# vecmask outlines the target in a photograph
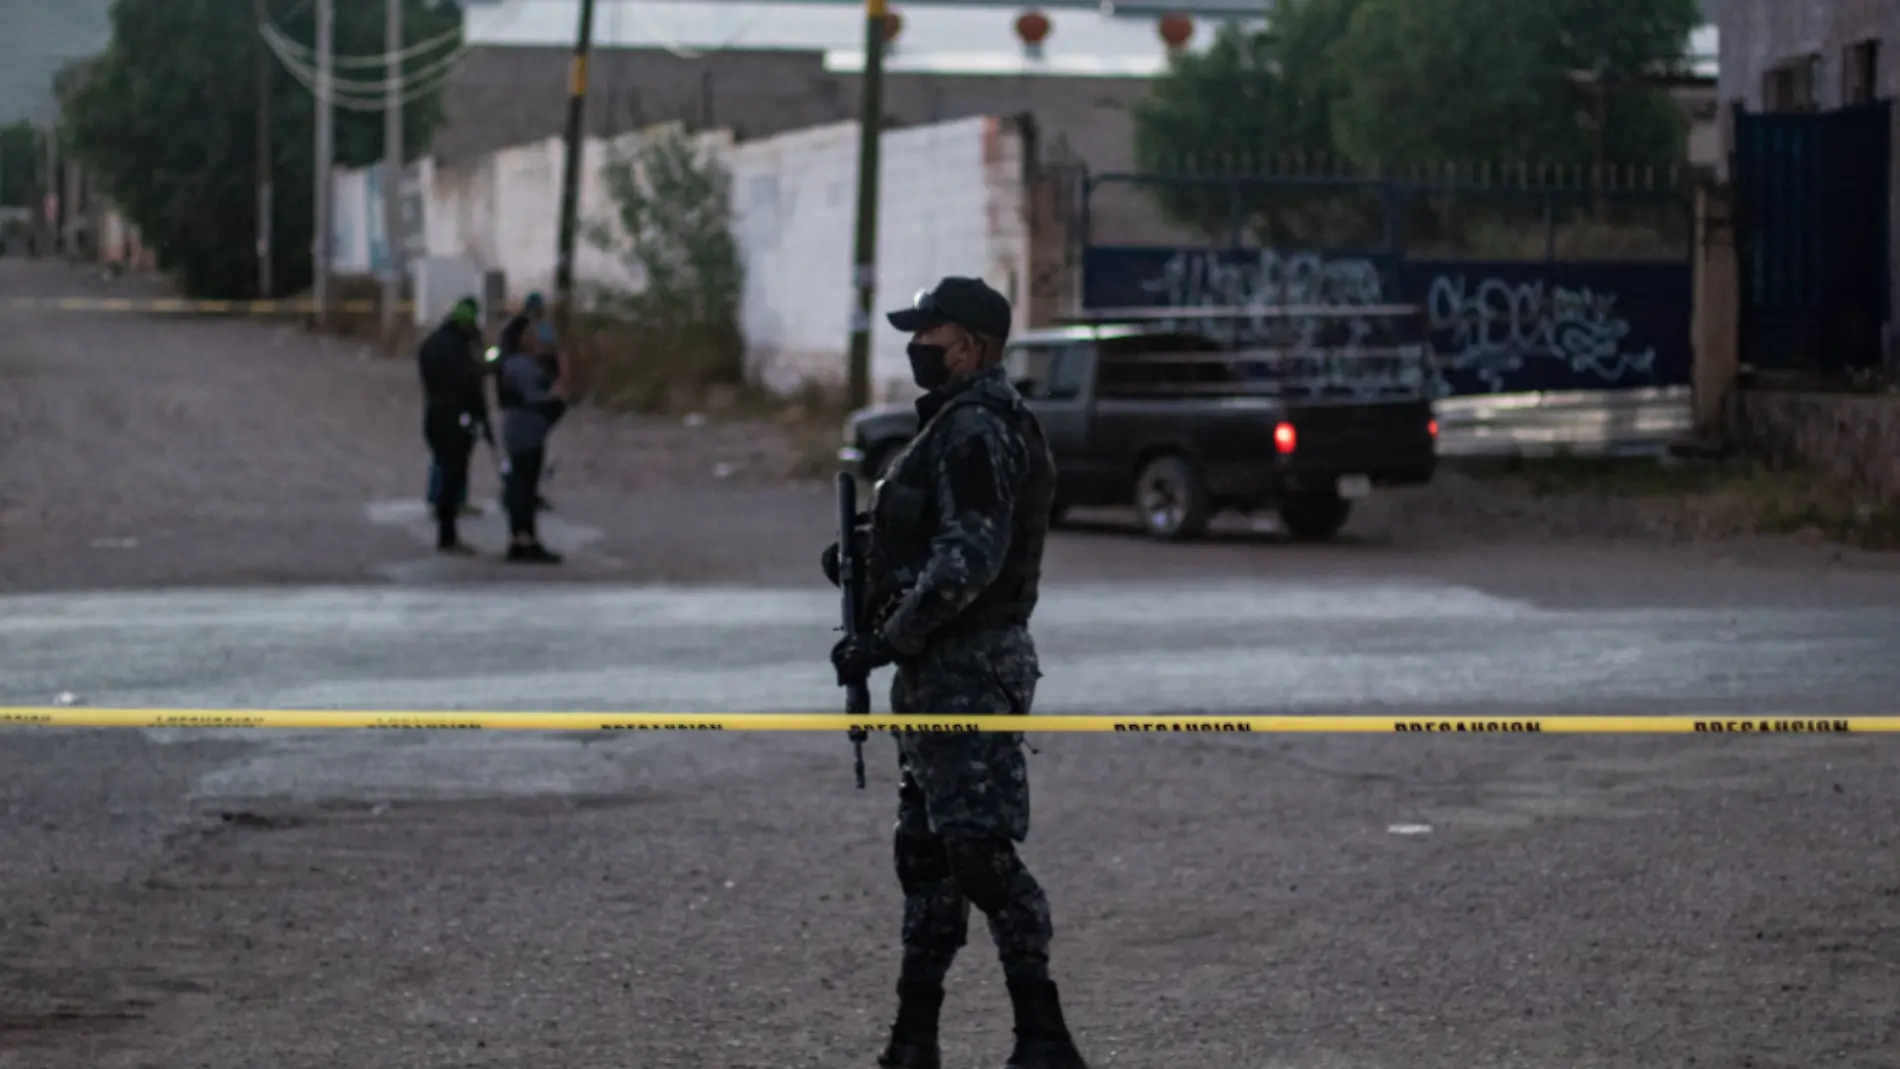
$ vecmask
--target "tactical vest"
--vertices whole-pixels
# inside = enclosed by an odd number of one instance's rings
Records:
[[[889,476],[878,486],[873,507],[872,569],[875,585],[908,589],[930,558],[932,542],[943,518],[938,514],[933,471],[926,462],[935,448],[929,437],[954,409],[978,404],[1001,416],[1024,439],[1030,466],[1016,493],[1008,548],[998,574],[976,599],[935,634],[951,636],[1026,624],[1038,601],[1041,566],[1055,487],[1055,467],[1041,424],[1018,396],[994,394],[980,384],[949,399],[891,466]]]

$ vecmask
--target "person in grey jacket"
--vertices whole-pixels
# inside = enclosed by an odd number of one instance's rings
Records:
[[[502,439],[510,460],[504,493],[511,534],[507,560],[528,563],[557,563],[562,559],[541,545],[536,530],[540,480],[544,466],[547,440],[555,423],[564,415],[567,406],[564,385],[558,382],[556,367],[548,355],[551,329],[542,324],[521,332],[518,348],[503,357],[498,394],[502,397],[503,414]]]

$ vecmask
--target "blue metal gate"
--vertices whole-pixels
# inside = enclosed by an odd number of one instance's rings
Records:
[[[1739,115],[1736,126],[1737,237],[1741,271],[1741,362],[1754,370],[1835,374],[1882,364],[1882,328],[1891,315],[1890,261],[1891,103],[1881,102],[1822,113]]]
[[[1082,305],[1090,310],[1150,306],[1192,308],[1290,304],[1334,307],[1404,303],[1422,307],[1446,394],[1461,396],[1553,391],[1630,391],[1687,386],[1692,362],[1691,212],[1680,176],[1633,168],[1619,176],[1569,172],[1552,177],[1530,167],[1452,180],[1235,175],[1108,174],[1085,180]],[[1200,245],[1122,238],[1089,203],[1103,188],[1132,187],[1215,239]],[[1121,218],[1144,220],[1155,212],[1146,202],[1126,201]]]

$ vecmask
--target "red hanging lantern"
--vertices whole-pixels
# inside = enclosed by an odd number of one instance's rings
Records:
[[[902,27],[902,20],[901,15],[894,11],[889,11],[884,15],[883,32],[883,39],[888,44],[894,42],[898,37]]]
[[[1051,25],[1049,18],[1040,12],[1032,10],[1019,16],[1015,22],[1016,33],[1026,46],[1032,50],[1038,49],[1050,33]]]
[[[1194,34],[1194,24],[1189,16],[1177,12],[1167,14],[1161,17],[1158,24],[1159,35],[1171,51],[1184,47]]]

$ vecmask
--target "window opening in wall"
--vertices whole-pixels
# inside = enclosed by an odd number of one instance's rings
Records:
[[[1809,55],[1782,64],[1768,70],[1763,76],[1763,108],[1769,112],[1811,112],[1819,109],[1818,88],[1821,63],[1819,55]]]
[[[1789,101],[1792,95],[1792,71],[1784,66],[1771,68],[1762,74],[1762,108],[1764,112],[1775,113],[1790,110]]]
[[[1846,105],[1871,103],[1879,97],[1880,40],[1867,40],[1850,45],[1844,50],[1842,103]]]

